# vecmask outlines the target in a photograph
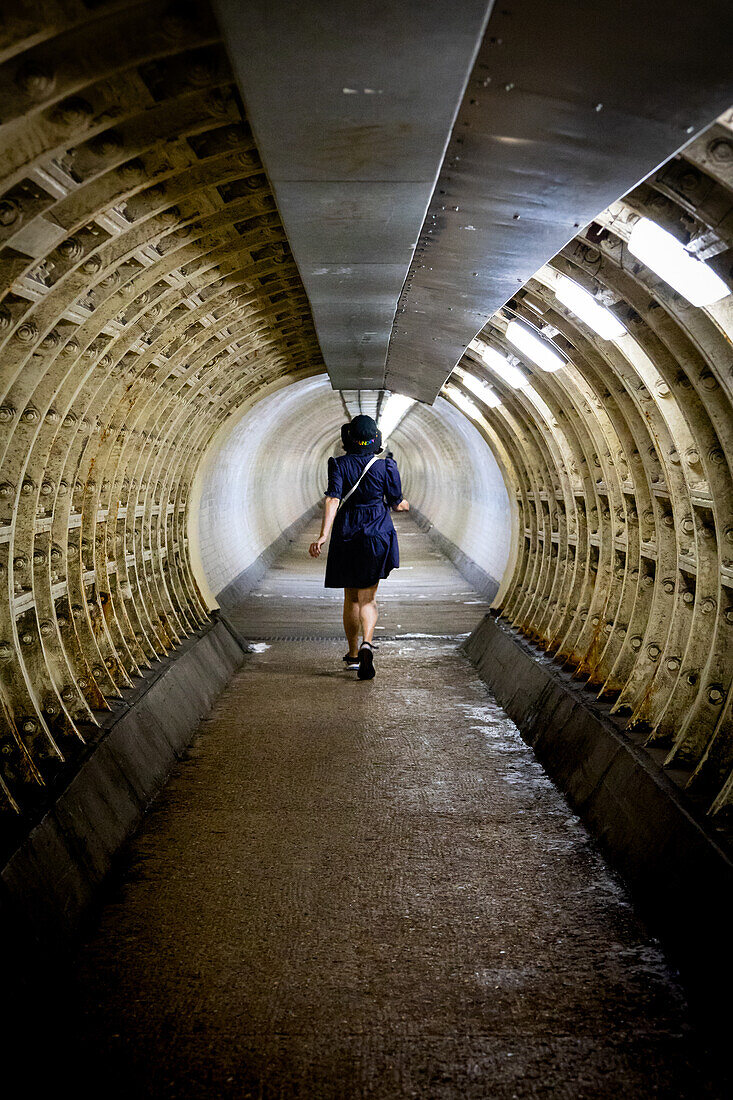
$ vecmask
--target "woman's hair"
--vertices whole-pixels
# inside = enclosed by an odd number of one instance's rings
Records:
[[[344,448],[348,453],[357,454],[376,454],[382,450],[382,437],[375,421],[371,417],[361,414],[342,426],[341,431],[341,437]]]

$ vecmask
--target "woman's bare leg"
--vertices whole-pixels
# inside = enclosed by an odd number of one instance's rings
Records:
[[[348,645],[349,656],[357,657],[359,646],[358,642],[360,626],[360,613],[359,590],[355,588],[344,588],[343,623]]]
[[[376,601],[376,595],[378,584],[358,590],[358,604],[360,615],[363,634],[363,641],[370,643],[372,642],[374,630],[378,619],[378,609]]]

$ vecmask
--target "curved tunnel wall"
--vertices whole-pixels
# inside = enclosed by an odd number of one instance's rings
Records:
[[[261,401],[213,440],[202,467],[197,527],[198,552],[193,556],[196,567],[200,564],[200,581],[211,601],[220,600],[226,605],[236,599],[236,591],[227,592],[270,545],[321,499],[326,486],[325,466],[327,453],[333,450],[344,415],[341,401],[323,376],[292,384]]]
[[[323,370],[308,307],[210,10],[204,5],[151,3],[54,8],[7,4],[3,9],[0,241],[1,469],[0,478],[0,708],[0,816],[9,824],[35,810],[96,736],[99,714],[135,677],[207,620],[207,609],[192,575],[188,545],[189,492],[201,457],[223,421],[276,380]]]
[[[731,483],[733,366],[733,298],[696,308],[630,253],[627,243],[633,224],[644,215],[670,232],[731,286],[733,273],[733,114],[728,114],[643,184],[603,213],[544,268],[485,327],[482,339],[506,355],[516,355],[532,385],[513,390],[468,353],[462,363],[491,382],[502,404],[490,409],[464,389],[480,406],[487,434],[507,470],[521,515],[517,564],[505,583],[500,614],[612,703],[614,712],[648,735],[647,744],[664,750],[665,761],[693,799],[722,827],[729,825],[733,796],[733,718],[730,686],[733,661],[733,487]],[[619,338],[603,339],[558,301],[553,290],[557,272],[568,275],[608,307],[628,330]],[[566,367],[551,374],[538,369],[506,339],[507,324],[517,317],[536,329],[568,358]]]
[[[512,512],[503,475],[493,454],[478,429],[446,400],[438,398],[433,407],[416,405],[397,428],[389,443],[402,470],[405,492],[410,502],[432,523],[436,530],[493,580],[499,582],[504,574],[511,547],[512,533]]]

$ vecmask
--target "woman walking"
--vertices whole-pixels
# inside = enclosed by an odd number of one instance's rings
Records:
[[[373,635],[378,615],[376,596],[379,580],[387,577],[393,568],[399,567],[398,539],[388,510],[409,511],[409,503],[403,499],[399,471],[392,457],[379,458],[382,447],[381,434],[371,416],[359,415],[341,428],[341,435],[346,454],[329,459],[325,509],[319,538],[309,546],[311,557],[318,558],[327,539],[331,533],[324,587],[344,589],[343,623],[349,650],[343,659],[348,669],[356,669],[359,680],[372,679],[375,674],[373,655]],[[358,645],[361,628],[362,644]]]

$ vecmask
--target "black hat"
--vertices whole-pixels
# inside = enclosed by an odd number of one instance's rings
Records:
[[[381,434],[374,419],[366,415],[360,414],[342,427],[341,432],[342,441],[347,452],[357,454],[371,454],[378,453],[382,448]]]

